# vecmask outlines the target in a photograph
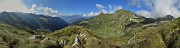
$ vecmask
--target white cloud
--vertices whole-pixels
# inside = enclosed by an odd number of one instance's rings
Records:
[[[104,6],[100,4],[96,4],[96,7],[100,10],[102,11],[100,12],[107,14],[105,13],[109,13],[104,9],[105,7]]]
[[[90,16],[91,17],[99,15],[101,13],[105,13],[105,14],[109,12],[104,9],[105,7],[104,6],[100,4],[96,4],[96,7],[101,11],[97,12],[93,12],[93,11],[87,14],[82,15],[85,16]]]
[[[113,13],[112,6],[110,5],[108,5],[109,9],[109,12],[112,13]]]
[[[57,10],[52,10],[54,9],[46,7],[44,8],[43,9],[43,10],[45,14],[46,15],[50,16],[55,17],[59,15]]]
[[[109,9],[109,12],[107,12],[111,14],[121,9],[123,9],[123,7],[119,5],[114,6],[110,5],[108,5]]]
[[[33,13],[37,13],[38,8],[36,4],[34,4],[31,6],[31,11],[32,9]]]
[[[32,12],[31,10],[26,7],[28,6],[24,5],[24,3],[20,0],[0,0],[0,12],[4,11],[11,12],[23,12],[27,13]]]
[[[103,10],[105,7],[104,6],[100,4],[96,4],[96,7],[101,10]]]
[[[146,17],[148,17],[149,18],[151,14],[150,12],[143,10],[139,10],[141,11],[137,11],[136,14],[139,15]]]
[[[119,10],[123,8],[122,6],[116,6],[114,7],[114,11],[115,11]]]
[[[109,11],[105,10],[105,7],[104,6],[100,4],[96,4],[96,7],[101,11],[97,12],[93,12],[93,11],[87,14],[82,15],[85,16],[96,16],[100,14],[100,13],[109,14],[115,13],[116,11],[122,9],[123,7],[119,5],[120,6],[116,6],[108,5]]]
[[[105,14],[109,13],[109,12],[103,9],[101,12]]]
[[[85,16],[90,16],[90,17],[99,15],[101,13],[99,12],[95,12],[97,13],[92,12],[90,13],[82,15]]]
[[[26,3],[22,2],[22,0],[0,0],[0,12],[6,11],[9,12],[18,12],[29,13],[42,14],[54,17],[57,17],[59,15],[57,10],[51,9],[53,8],[45,7],[45,8],[41,6],[38,6],[35,4],[32,5],[31,8],[29,8],[24,4]]]
[[[58,11],[48,7],[38,6],[35,4],[33,4],[31,8],[31,11],[32,9],[33,13],[38,14],[42,14],[47,15],[52,17],[56,17],[60,15],[59,14]]]
[[[174,6],[175,4],[174,5],[175,1],[176,0],[156,0],[155,3],[155,5],[152,9],[152,14],[154,17],[159,16],[161,17],[167,15],[171,15],[175,17],[179,17],[180,16],[179,12],[180,14],[180,12],[176,6]]]
[[[104,6],[100,4],[96,4],[96,7],[101,10],[101,13],[107,14],[107,13],[111,14],[117,11],[118,10],[122,9],[123,7],[119,5],[117,6],[108,5],[109,9],[109,11],[106,11]]]
[[[177,18],[178,17],[180,17],[180,13],[179,15],[180,11],[179,9],[180,9],[178,6],[180,6],[180,1],[178,0],[132,0],[132,4],[136,6],[136,5],[140,5],[143,6],[143,5],[147,7],[151,10],[150,13],[151,11],[151,16],[150,17],[154,18],[158,17],[162,17],[167,15],[171,15]]]
[[[37,10],[37,5],[35,4],[33,4],[31,9],[33,10]]]

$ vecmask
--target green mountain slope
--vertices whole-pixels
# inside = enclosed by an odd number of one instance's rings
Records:
[[[83,26],[91,33],[101,38],[107,42],[111,43],[112,45],[116,45],[120,47],[127,48],[153,48],[151,47],[158,48],[164,48],[168,47],[166,42],[163,40],[165,40],[162,34],[168,25],[166,25],[170,23],[168,22],[171,22],[171,18],[166,20],[165,18],[160,19],[162,18],[154,19],[141,17],[129,11],[125,10],[120,10],[113,14],[100,14],[99,16],[92,18],[87,21],[84,21],[79,24]]]
[[[129,29],[131,28],[127,27],[134,24],[137,24],[136,26],[140,25],[142,24],[138,24],[136,22],[140,22],[142,20],[138,19],[139,17],[127,10],[120,10],[115,13],[113,14],[101,14],[98,16],[91,19],[90,19],[85,23],[84,24],[88,24],[84,26],[86,27],[94,34],[103,38],[109,38],[120,37],[125,35],[131,32],[130,31]],[[84,23],[80,23],[82,24]]]
[[[90,20],[84,21],[83,21],[77,25],[75,25],[69,26],[59,30],[53,31],[55,32],[38,31],[34,29],[24,29],[17,27],[18,24],[19,26],[19,23],[23,23],[26,25],[20,24],[20,27],[23,26],[23,27],[27,25],[25,24],[30,24],[23,19],[16,19],[17,17],[12,16],[5,18],[1,18],[6,20],[1,20],[2,23],[0,25],[0,48],[179,48],[180,42],[180,18],[175,18],[175,20],[172,16],[168,15],[168,16],[155,19],[151,18],[147,18],[139,16],[127,10],[120,10],[113,14],[99,14],[101,15],[88,19]],[[12,18],[17,21],[12,21],[12,23],[16,25],[16,26],[7,25],[7,23],[11,23],[10,20]],[[10,21],[6,23],[6,24],[3,22],[8,21]],[[20,22],[18,22],[22,20],[24,21]],[[4,17],[5,16],[0,16],[0,17]],[[15,22],[17,23],[17,25],[14,23]],[[29,17],[25,18],[28,19]]]
[[[180,21],[179,23],[180,19],[180,18],[178,18],[173,21],[165,25],[167,26],[163,27],[165,28],[162,32],[162,36],[164,41],[168,48],[180,48],[179,44],[180,46]]]
[[[29,32],[25,30],[18,29],[9,25],[4,24],[0,24],[0,48],[10,48],[14,47],[23,46],[26,42],[26,38],[30,36],[31,36],[30,32]]]

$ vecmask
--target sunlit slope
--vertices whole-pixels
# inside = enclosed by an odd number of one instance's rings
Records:
[[[85,24],[84,26],[88,28],[89,31],[98,36],[104,38],[109,38],[120,37],[130,33],[131,29],[129,28],[133,27],[133,25],[141,21],[139,16],[136,15],[136,14],[129,12],[131,11],[125,10],[120,10],[115,13],[113,14],[100,14],[99,16],[92,18],[87,21],[81,22],[81,25]],[[138,25],[134,25],[137,26],[141,24],[136,24]]]

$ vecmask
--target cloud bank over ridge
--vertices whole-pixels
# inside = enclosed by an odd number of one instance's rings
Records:
[[[180,11],[179,8],[180,10],[180,0],[131,0],[131,3],[130,4],[139,8],[141,8],[141,6],[144,6],[150,9],[150,11],[144,10],[143,9],[136,12],[139,16],[140,15],[144,16],[145,14],[148,15],[144,17],[148,17],[153,18],[162,17],[167,15],[171,15],[177,18],[178,17],[180,17],[180,13],[179,15]],[[140,11],[143,11],[141,14]],[[148,12],[150,13],[147,13]]]
[[[97,9],[101,10],[98,12],[93,12],[93,11],[87,14],[82,15],[85,16],[96,16],[100,14],[100,13],[109,14],[115,13],[117,10],[123,9],[123,7],[119,5],[111,6],[113,5],[108,5],[108,7],[106,7],[101,4],[96,4]],[[105,8],[108,8],[110,10],[105,10]]]

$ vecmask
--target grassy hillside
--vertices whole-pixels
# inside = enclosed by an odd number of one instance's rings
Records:
[[[57,30],[53,32],[40,31],[28,29],[24,29],[1,23],[0,26],[0,48],[180,48],[180,22],[180,18],[173,19],[173,20],[170,18],[163,18],[163,20],[156,20],[151,18],[147,18],[141,17],[127,10],[120,10],[113,14],[99,14],[101,15],[88,19],[90,20],[84,21],[83,21],[77,25],[75,25],[69,26],[59,30]],[[33,38],[31,38],[35,36],[37,37]]]
[[[10,47],[8,48],[20,46],[24,45],[25,41],[27,37],[31,36],[32,35],[28,32],[27,31],[18,29],[9,25],[1,24],[0,25],[0,39],[1,45],[0,43],[0,48],[6,48]]]
[[[73,43],[76,36],[79,35],[80,42],[81,42],[79,46],[78,44],[78,47],[83,48],[102,48],[106,47],[106,48],[111,46],[108,46],[108,44],[106,44],[102,41],[104,40],[101,40],[97,37],[92,34],[89,33],[89,31],[87,31],[84,27],[80,26],[71,26],[67,27],[61,30],[56,31],[53,33],[51,33],[47,36],[51,36],[49,37],[52,38],[54,40],[59,41],[66,40],[67,44],[63,46],[66,48],[71,48]],[[98,44],[101,43],[103,44]]]
[[[180,43],[180,21],[179,23],[180,19],[180,18],[178,18],[176,19],[168,24],[167,23],[167,27],[166,25],[164,31],[162,31],[162,36],[164,41],[168,48],[179,48],[180,46],[179,47]]]
[[[88,31],[89,29],[89,32],[101,38],[107,42],[112,43],[110,44],[116,45],[120,47],[126,48],[153,48],[151,47],[158,48],[165,48],[170,46],[171,47],[175,45],[170,44],[171,45],[167,45],[171,39],[169,39],[168,36],[168,34],[163,32],[167,31],[165,32],[171,32],[165,30],[173,30],[173,28],[171,28],[167,29],[166,27],[172,26],[175,24],[169,24],[171,21],[159,23],[159,21],[153,19],[143,18],[129,11],[125,10],[120,10],[113,14],[100,14],[99,16],[92,18],[87,21],[84,21],[79,24],[87,28]],[[179,22],[175,20],[172,22]],[[176,39],[178,38],[176,34]],[[180,25],[176,25],[174,26],[178,26]],[[167,36],[167,37],[163,37],[166,36]],[[168,39],[164,39],[167,38],[168,38]],[[164,41],[167,40],[168,40],[168,41]],[[177,47],[177,45],[175,46],[176,47]],[[176,40],[175,42],[177,42]]]
[[[85,23],[80,23],[83,24],[88,24],[84,26],[87,28],[89,29],[87,30],[91,30],[89,31],[96,35],[103,38],[110,38],[119,37],[129,34],[131,30],[133,27],[133,26],[137,28],[135,29],[138,29],[138,26],[142,24],[138,24],[138,22],[142,21],[140,19],[136,19],[134,18],[139,18],[139,17],[127,10],[120,10],[115,13],[113,14],[101,14],[98,16],[90,19]],[[135,24],[137,25],[134,25]]]

